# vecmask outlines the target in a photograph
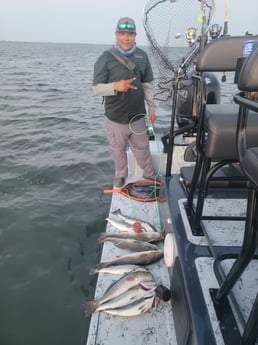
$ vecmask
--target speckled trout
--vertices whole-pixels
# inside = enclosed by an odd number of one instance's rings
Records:
[[[139,268],[139,266],[137,265],[113,265],[115,266],[110,266],[99,269],[94,268],[90,270],[89,274],[92,275],[98,273],[110,274],[117,275],[123,275],[123,274],[131,272]]]
[[[144,286],[144,282],[146,284],[155,282],[151,273],[147,271],[136,271],[126,274],[113,284],[111,284],[107,291],[102,297],[98,299],[93,301],[89,301],[84,304],[85,310],[85,315],[88,316],[96,310],[98,306],[119,296],[130,289],[141,284]]]
[[[121,249],[123,249],[136,252],[151,250],[158,250],[158,248],[155,244],[147,243],[149,242],[140,241],[133,239],[124,239],[111,237],[108,236],[98,242],[100,243],[107,242],[111,242],[117,247]]]
[[[156,303],[156,299],[155,295],[150,297],[146,297],[139,300],[135,302],[120,308],[113,309],[109,309],[105,310],[105,312],[115,316],[129,317],[132,316],[140,315],[146,312],[155,307]]]
[[[146,286],[139,285],[128,290],[122,294],[106,302],[101,304],[96,308],[95,312],[103,311],[107,311],[116,309],[126,307],[144,298],[150,298],[154,296],[156,287],[157,287],[155,282],[151,282],[145,285],[148,285]],[[92,305],[87,304],[88,311],[91,306]]]
[[[163,257],[163,251],[159,250],[150,250],[148,251],[144,251],[120,256],[113,260],[107,262],[103,262],[98,265],[97,265],[96,269],[99,269],[113,265],[131,264],[140,265],[146,265],[151,264],[159,260]]]
[[[104,242],[106,237],[119,238],[125,239],[128,238],[134,239],[140,241],[145,241],[151,243],[161,241],[163,241],[165,237],[165,233],[163,232],[143,232],[137,233],[133,232],[129,232],[123,233],[125,232],[113,233],[107,232],[103,232],[99,234],[98,242],[100,243]]]

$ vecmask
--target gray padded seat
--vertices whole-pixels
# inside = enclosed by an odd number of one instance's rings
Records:
[[[237,161],[239,160],[236,143],[236,132],[238,116],[238,111],[239,107],[235,104],[215,105],[206,105],[206,112],[205,116],[206,118],[205,125],[207,129],[207,138],[205,152],[206,157],[210,158],[214,161],[228,160],[228,159]],[[258,117],[253,111],[249,116],[248,126],[247,145],[249,147],[254,146],[258,146]]]
[[[249,143],[248,132],[244,123],[243,124],[242,133],[242,137],[244,137],[244,141],[240,142],[241,137],[239,134],[238,142],[240,158],[241,165],[245,173],[253,184],[256,189],[258,188],[258,145],[253,145],[250,147]],[[238,85],[239,89],[248,92],[258,92],[258,47],[249,57],[243,66],[240,73]],[[255,111],[258,119],[258,100],[249,100],[244,98],[240,99],[241,103],[239,101],[239,96],[235,96],[235,101],[242,106],[242,112],[244,112],[246,108],[249,109],[247,122],[251,116],[250,108]],[[247,140],[248,144],[245,147],[245,140]]]
[[[246,151],[241,162],[241,164],[244,168],[244,170],[249,179],[257,186],[258,186],[258,147],[252,147],[247,150]]]
[[[195,77],[199,82],[201,94],[198,129],[196,143],[197,155],[196,164],[189,192],[187,203],[187,207],[193,215],[193,233],[197,235],[202,233],[201,226],[202,213],[209,182],[217,170],[227,164],[240,161],[237,151],[237,139],[236,135],[237,131],[238,106],[234,104],[206,104],[205,97],[205,84],[199,76],[204,72],[209,71],[213,72],[236,71],[238,58],[242,57],[242,49],[245,42],[251,39],[258,40],[258,35],[255,36],[237,36],[233,37],[229,36],[223,37],[212,41],[206,45],[199,55],[196,62],[196,71],[200,74]],[[258,119],[254,114],[250,114],[250,128],[248,125],[248,145],[253,146],[258,146]],[[198,186],[197,204],[195,208],[193,202]],[[211,164],[216,161],[215,165]]]

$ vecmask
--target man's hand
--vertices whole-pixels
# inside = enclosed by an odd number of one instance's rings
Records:
[[[132,82],[136,79],[135,77],[130,79],[125,80],[121,80],[114,83],[114,90],[118,92],[126,92],[130,89],[137,90],[137,87],[133,85],[132,86]]]
[[[154,114],[149,114],[149,122],[153,124],[156,120],[156,115]]]

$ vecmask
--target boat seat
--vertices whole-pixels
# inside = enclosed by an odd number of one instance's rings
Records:
[[[229,188],[240,189],[247,189],[247,179],[240,166],[226,165],[217,170],[213,175],[209,181],[209,189],[225,189]],[[191,186],[193,176],[194,168],[193,166],[185,166],[180,169],[180,174],[182,178],[183,184],[188,190]]]
[[[207,132],[207,138],[205,152],[206,157],[210,158],[214,161],[220,161],[225,159],[229,159],[233,161],[239,161],[236,143],[236,132],[238,116],[238,106],[234,104],[228,104],[226,105],[220,104],[218,105],[207,105],[205,117],[206,117],[205,127]],[[249,116],[248,128],[247,129],[248,133],[247,137],[248,143],[246,144],[250,147],[258,144],[258,123],[256,114],[253,111]]]
[[[236,135],[238,112],[238,106],[235,104],[206,104],[205,93],[206,86],[200,75],[206,71],[236,71],[238,58],[242,57],[243,44],[248,40],[250,40],[250,36],[227,36],[212,41],[206,45],[197,58],[196,67],[197,74],[193,78],[197,79],[196,97],[198,97],[200,105],[198,115],[199,119],[197,131],[196,147],[197,155],[196,162],[187,202],[187,208],[192,216],[192,230],[194,235],[202,235],[201,221],[204,203],[208,188],[209,182],[215,173],[219,169],[224,166],[239,161],[236,143]],[[254,114],[250,114],[248,130],[249,134],[248,139],[248,145],[254,146],[258,146],[258,119]],[[197,191],[197,202],[196,207],[193,202]],[[240,181],[247,178],[240,176]],[[258,36],[253,36],[258,42]]]
[[[247,128],[248,121],[250,116],[250,111],[255,112],[258,120],[258,99],[253,101],[251,92],[258,92],[258,47],[251,54],[244,63],[239,75],[238,84],[238,88],[243,91],[235,96],[234,100],[239,106],[238,124],[237,131],[237,147],[240,164],[244,173],[250,182],[249,184],[247,210],[243,243],[240,252],[233,265],[223,282],[217,293],[216,298],[217,302],[222,303],[224,299],[229,293],[248,265],[253,258],[258,245],[258,144],[255,146],[248,146],[248,138],[250,134]],[[241,345],[255,345],[258,338],[258,293],[250,313],[242,336]]]

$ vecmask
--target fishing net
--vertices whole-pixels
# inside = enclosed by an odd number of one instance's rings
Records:
[[[146,202],[150,202],[155,201],[159,199],[159,193],[161,182],[154,180],[142,179],[144,180],[139,180],[132,182],[129,183],[121,188],[117,189],[110,189],[112,190],[106,189],[105,188],[104,193],[119,193],[126,197],[136,201]]]
[[[202,43],[203,37],[207,37],[207,33],[213,20],[215,6],[213,0],[200,1],[198,0],[150,0],[145,5],[143,9],[143,23],[148,41],[150,50],[150,55],[153,62],[153,66],[155,77],[155,99],[162,101],[166,101],[172,98],[173,94],[173,79],[176,75],[183,79],[184,78],[189,79],[189,72],[193,67],[194,61]]]

